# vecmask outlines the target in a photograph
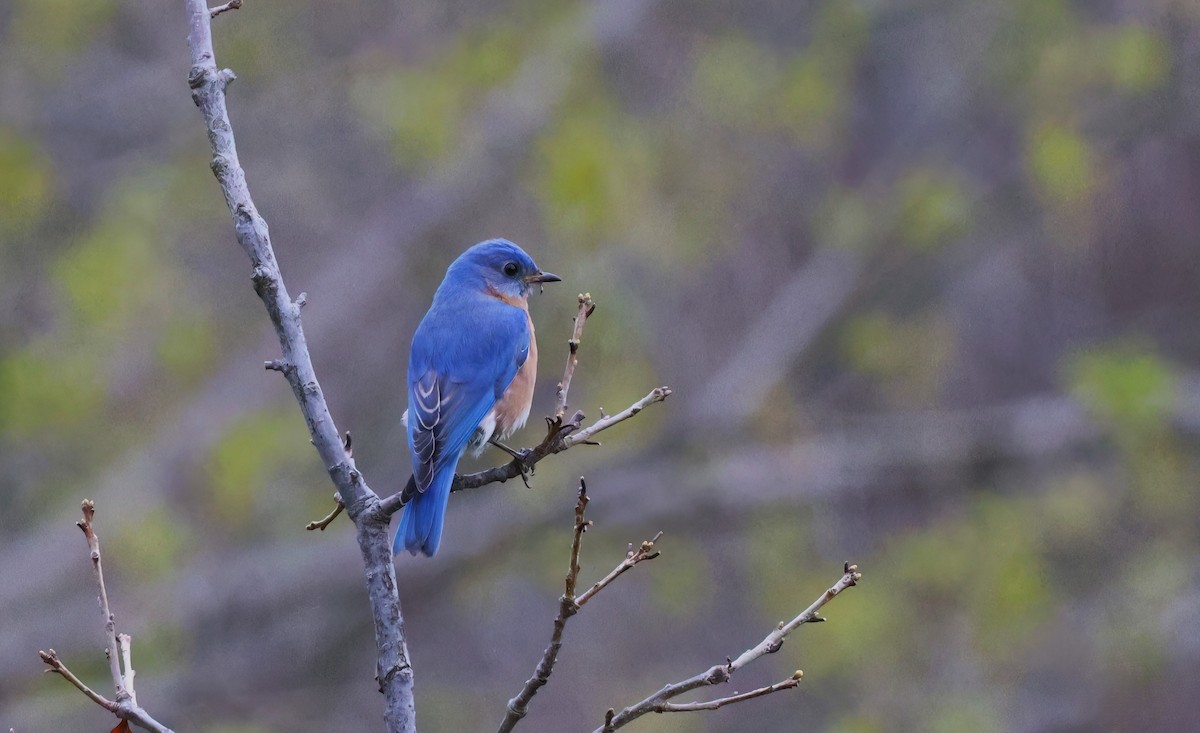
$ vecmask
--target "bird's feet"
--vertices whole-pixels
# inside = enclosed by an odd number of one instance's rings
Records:
[[[489,441],[492,445],[500,449],[512,457],[517,465],[522,479],[527,488],[530,488],[529,478],[534,472],[534,465],[528,461],[533,451],[530,449],[523,449],[519,451],[515,450],[492,437]]]

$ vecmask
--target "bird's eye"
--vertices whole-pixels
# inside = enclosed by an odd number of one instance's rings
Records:
[[[513,262],[508,262],[503,266],[503,270],[504,274],[510,277],[516,276],[519,271],[519,267],[517,263]]]

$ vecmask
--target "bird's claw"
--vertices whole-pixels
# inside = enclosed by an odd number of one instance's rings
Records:
[[[527,488],[531,488],[529,481],[529,477],[533,475],[535,471],[534,466],[528,459],[532,456],[533,451],[527,448],[519,451],[513,457],[519,471],[521,479]]]
[[[549,443],[562,440],[572,433],[581,428],[585,415],[581,411],[577,411],[569,420],[564,420],[563,416],[551,417],[546,417],[547,429],[547,435],[546,442]]]
[[[519,471],[521,477],[527,488],[530,488],[528,477],[534,473],[534,464],[530,459],[535,451],[528,448],[516,450],[502,443],[494,438],[488,441],[496,447],[502,450],[511,456]]]

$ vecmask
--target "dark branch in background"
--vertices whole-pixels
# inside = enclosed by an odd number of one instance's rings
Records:
[[[556,387],[556,405],[554,415],[546,418],[547,432],[541,443],[521,453],[521,457],[499,466],[470,474],[456,476],[452,485],[452,492],[477,488],[523,476],[541,460],[580,444],[600,445],[591,439],[596,434],[636,415],[649,405],[664,401],[673,391],[667,386],[657,387],[644,397],[616,415],[604,415],[593,424],[583,428],[584,412],[577,411],[569,420],[564,420],[570,384],[578,361],[578,351],[586,321],[597,308],[589,294],[581,294],[578,299],[579,309],[574,321],[572,335],[568,342],[569,350],[563,377]],[[380,509],[388,515],[400,510],[405,500],[399,492],[382,500]]]
[[[312,440],[355,526],[372,610],[377,651],[377,682],[386,699],[384,716],[389,733],[415,733],[415,712],[412,693],[413,677],[406,646],[389,537],[389,515],[381,511],[378,497],[368,486],[344,446],[328,408],[309,355],[299,313],[305,299],[302,295],[294,303],[288,295],[270,241],[268,228],[251,199],[238,155],[226,104],[225,89],[236,77],[231,70],[217,70],[210,27],[212,13],[203,0],[184,0],[189,16],[188,40],[192,62],[187,81],[205,121],[213,157],[211,164],[233,219],[237,241],[251,261],[253,286],[264,304],[280,342],[282,357],[271,364],[287,378],[305,418]]]
[[[68,669],[58,656],[54,649],[39,652],[41,659],[50,668],[46,671],[58,674],[99,705],[112,713],[118,718],[155,733],[174,733],[170,729],[158,722],[148,713],[138,705],[134,685],[135,672],[131,660],[131,650],[132,638],[127,634],[117,634],[115,616],[111,610],[104,580],[99,541],[93,522],[95,510],[92,500],[84,500],[82,504],[83,519],[76,523],[84,533],[98,590],[98,602],[104,621],[106,652],[115,689],[115,700],[109,700],[92,690]]]
[[[610,733],[648,713],[683,712],[713,710],[723,706],[755,698],[781,690],[797,686],[804,673],[798,670],[788,679],[769,686],[715,700],[680,704],[668,702],[673,698],[697,688],[725,683],[731,679],[733,673],[762,656],[779,651],[788,635],[803,624],[825,621],[818,613],[820,609],[846,588],[856,585],[862,576],[856,565],[845,563],[843,570],[843,576],[804,611],[789,622],[782,622],[757,645],[743,652],[735,659],[730,659],[688,679],[667,685],[652,695],[618,713],[611,709],[606,712],[604,725],[593,733]]]
[[[508,702],[505,717],[498,729],[498,733],[509,733],[527,713],[528,705],[538,690],[548,682],[562,644],[562,637],[567,620],[578,612],[592,597],[631,567],[643,561],[656,558],[660,554],[655,548],[655,542],[663,536],[661,531],[651,540],[644,541],[636,551],[631,549],[624,560],[615,569],[580,596],[575,595],[579,570],[579,559],[582,536],[592,523],[584,518],[588,499],[585,480],[581,477],[575,513],[575,523],[568,570],[565,580],[565,593],[560,597],[559,611],[554,621],[550,643],[536,667],[533,676],[527,680],[520,692]],[[582,327],[577,322],[577,333]]]

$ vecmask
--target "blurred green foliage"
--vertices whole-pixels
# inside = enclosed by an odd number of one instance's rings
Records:
[[[546,213],[546,223],[552,240],[570,243],[586,251],[617,237],[626,238],[652,196],[652,177],[656,167],[655,151],[648,136],[635,121],[621,114],[615,103],[600,93],[558,120],[553,129],[541,138],[535,161],[535,189]],[[674,253],[660,242],[647,243],[646,253],[670,258]],[[635,237],[628,240],[633,244],[647,240]]]
[[[1137,699],[1140,715],[1169,706],[1180,659],[1178,621],[1195,590],[1196,448],[1186,419],[1195,357],[1192,271],[1195,93],[1188,46],[1200,16],[1188,0],[1111,9],[1065,0],[911,7],[849,2],[656,7],[616,42],[597,49],[588,23],[606,4],[522,0],[498,5],[253,4],[217,23],[217,57],[240,74],[230,99],[245,162],[293,286],[319,284],[311,345],[343,426],[389,437],[406,336],[428,299],[411,295],[437,278],[473,228],[511,230],[550,268],[595,294],[602,308],[588,328],[571,400],[592,417],[622,408],[661,380],[680,387],[678,397],[614,431],[603,448],[544,465],[532,491],[503,489],[503,498],[456,499],[451,518],[469,519],[491,500],[520,513],[481,558],[449,559],[412,605],[422,729],[466,731],[490,723],[504,692],[446,684],[490,654],[489,641],[525,621],[534,594],[547,621],[563,583],[570,514],[547,520],[546,503],[586,468],[657,469],[659,457],[688,465],[676,488],[711,484],[716,462],[825,435],[826,421],[997,408],[1069,395],[1087,408],[1096,432],[1051,456],[1011,439],[942,466],[903,465],[846,495],[803,495],[693,528],[691,496],[681,492],[661,559],[621,581],[630,610],[621,644],[587,648],[593,630],[576,636],[590,678],[538,703],[597,708],[638,698],[682,673],[679,628],[725,634],[735,612],[749,637],[806,607],[830,582],[831,548],[852,550],[868,577],[765,664],[807,670],[800,703],[779,696],[753,729],[1005,731],[1024,696],[1051,678],[1065,686],[1061,704],[1108,723],[1115,691]],[[178,17],[152,4],[16,0],[0,18],[5,102],[0,117],[0,306],[0,435],[11,503],[3,525],[22,543],[37,521],[140,465],[173,425],[202,424],[165,458],[172,483],[123,486],[134,510],[106,534],[114,581],[168,595],[202,563],[260,560],[262,546],[314,541],[297,528],[329,509],[329,488],[285,387],[268,407],[232,405],[218,388],[248,377],[275,346],[244,282],[221,289],[244,275],[185,88],[174,104],[152,105],[162,84],[182,84]],[[822,335],[775,381],[750,425],[698,425],[684,418],[757,310],[821,246],[859,253],[865,271]],[[395,251],[331,277],[332,265],[376,233],[364,211],[393,207],[427,173],[505,159],[504,177],[412,241],[401,221]],[[139,672],[190,682],[252,646],[168,623],[139,633]],[[331,704],[264,675],[253,680],[272,721],[257,727],[206,719],[210,733],[304,729]],[[329,663],[318,674],[356,676],[371,633],[362,613],[340,635],[304,637]],[[490,116],[513,99],[552,92],[544,115],[495,160],[471,157],[513,119]],[[602,520],[585,538],[584,583],[604,575],[644,533]],[[549,294],[535,306],[543,349],[543,389],[557,378],[572,300]],[[365,449],[377,490],[407,475],[394,440],[373,456]],[[645,731],[717,730],[734,717],[653,716]],[[480,608],[478,637],[447,653],[435,632]],[[41,711],[63,709],[72,690],[21,683],[16,690]],[[367,269],[383,283],[350,312],[341,301]],[[1067,680],[1049,659],[1061,645],[1092,671]],[[75,671],[102,680],[104,659],[80,654]],[[8,707],[25,668],[0,679],[0,706]],[[553,84],[512,86],[528,69],[554,72]],[[638,656],[652,636],[671,650],[654,661]],[[337,585],[350,571],[332,561],[322,582]],[[504,670],[505,683],[527,673],[524,661]],[[322,596],[331,615],[353,601]],[[952,68],[961,80],[929,76],[930,68]]]
[[[41,217],[52,192],[52,178],[50,164],[44,153],[34,141],[20,137],[10,130],[0,127],[0,254],[3,254],[5,237],[28,226]]]
[[[812,43],[804,50],[788,58],[744,36],[734,35],[716,38],[707,44],[696,64],[692,85],[694,94],[708,116],[731,126],[757,131],[787,131],[803,146],[829,145],[833,142],[846,109],[855,63],[867,37],[866,17],[857,6],[836,1],[823,3],[812,29]]]
[[[258,518],[258,503],[263,495],[265,485],[286,468],[308,464],[301,459],[311,459],[312,450],[304,423],[291,404],[279,408],[245,415],[232,426],[213,447],[206,465],[208,490],[204,496],[215,519],[229,526],[247,528],[253,526]]]
[[[196,539],[188,522],[159,506],[142,513],[137,522],[120,525],[112,535],[106,550],[108,565],[114,568],[116,573],[127,578],[151,581],[167,576],[177,568],[181,555]]]
[[[879,243],[882,223],[870,201],[856,189],[836,186],[831,188],[818,209],[814,223],[817,238],[826,246],[851,250],[869,251]]]
[[[1035,182],[1053,203],[1064,204],[1077,203],[1089,195],[1095,185],[1096,175],[1093,155],[1088,144],[1079,133],[1067,126],[1054,123],[1046,123],[1032,130],[1028,144],[1028,157],[1030,170]]]
[[[790,571],[782,573],[778,572],[793,566],[793,559],[813,550],[810,529],[811,517],[808,512],[781,513],[773,511],[762,511],[746,517],[746,524],[754,528],[745,546],[742,560],[748,571],[763,580],[794,575]],[[786,584],[764,582],[760,586],[766,593],[763,602],[769,613],[775,615],[795,607],[795,589]]]
[[[167,322],[164,326],[156,346],[157,355],[164,368],[168,370],[186,384],[195,382],[207,372],[216,356],[216,336],[213,322],[202,314],[184,314]]]
[[[958,180],[951,174],[931,168],[921,168],[910,171],[899,184],[900,206],[898,225],[900,235],[907,246],[919,251],[931,250],[967,232],[971,219],[970,206],[964,182]]]
[[[1159,425],[1166,416],[1174,397],[1174,379],[1170,366],[1151,350],[1134,345],[1119,344],[1112,347],[1095,349],[1079,354],[1068,368],[1072,389],[1087,406],[1120,430],[1142,430]]]
[[[15,0],[5,45],[16,50],[24,56],[40,61],[27,67],[32,73],[44,77],[54,77],[65,73],[67,64],[81,48],[85,48],[93,38],[105,32],[117,13],[118,3],[113,0],[97,0],[80,5],[69,0]]]
[[[1007,729],[994,706],[989,700],[976,696],[948,695],[943,700],[935,702],[930,712],[927,730],[933,733],[962,733],[969,730],[973,733],[1000,733]]]
[[[520,28],[503,23],[487,29],[465,34],[431,63],[415,67],[397,67],[393,59],[381,56],[369,62],[379,70],[357,76],[350,92],[351,101],[364,117],[385,131],[397,161],[404,165],[425,169],[444,161],[462,147],[463,124],[487,102],[489,90],[509,80],[521,62],[527,39]]]
[[[650,597],[654,607],[669,618],[695,619],[704,610],[711,608],[708,602],[715,593],[711,581],[714,576],[714,569],[702,544],[685,536],[678,536],[669,541],[669,554],[655,559],[653,582],[649,585]],[[633,541],[635,549],[639,542]]]
[[[97,412],[104,400],[104,383],[94,364],[85,354],[65,354],[44,342],[38,342],[3,359],[0,363],[0,391],[6,396],[0,403],[0,431],[11,436],[32,436],[44,430],[79,424]]]
[[[127,322],[153,291],[158,270],[155,260],[154,233],[121,215],[102,222],[78,244],[66,252],[55,265],[55,276],[65,295],[72,319],[84,328],[101,328]]]
[[[1115,84],[1134,92],[1145,92],[1159,87],[1165,80],[1170,67],[1170,51],[1162,38],[1148,28],[1138,25],[1128,25],[1113,30],[1105,45],[1109,50],[1112,77]]]
[[[885,312],[869,312],[851,319],[840,336],[841,352],[848,368],[878,381],[884,387],[883,394],[896,405],[911,406],[933,403],[938,398],[946,364],[951,362],[955,354],[955,337],[953,325],[939,311],[929,311],[898,320]]]

